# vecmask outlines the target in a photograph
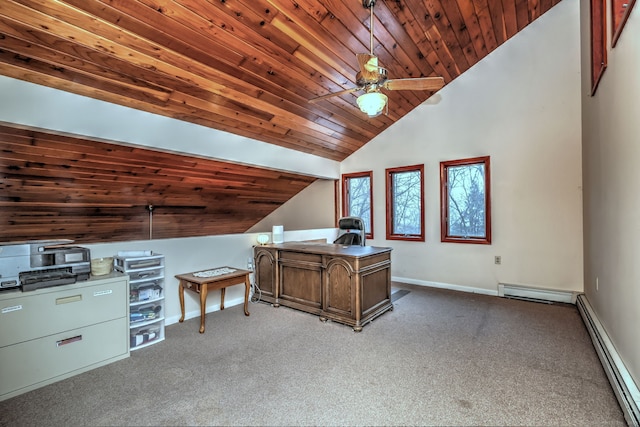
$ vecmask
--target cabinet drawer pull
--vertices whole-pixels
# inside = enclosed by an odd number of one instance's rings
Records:
[[[56,299],[56,305],[64,304],[81,301],[82,299],[82,295],[76,295],[74,296],[64,297]]]
[[[60,347],[64,345],[70,344],[74,342],[81,341],[82,339],[82,335],[78,335],[73,337],[57,341],[56,344],[57,347]]]
[[[14,306],[6,307],[1,310],[2,314],[4,314],[15,311],[20,310],[23,308],[22,305],[16,305]]]

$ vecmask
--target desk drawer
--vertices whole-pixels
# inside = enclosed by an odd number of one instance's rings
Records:
[[[0,396],[86,367],[127,353],[128,349],[127,334],[128,325],[126,318],[122,318],[37,339],[6,347],[0,348],[0,366],[7,368],[2,370],[0,385]]]
[[[299,261],[303,263],[316,263],[320,265],[322,264],[322,255],[318,254],[297,252],[291,251],[282,251],[279,256],[281,262],[294,262]]]
[[[18,294],[18,297],[0,301],[0,347],[18,343],[61,332],[126,316],[128,303],[126,280],[120,280],[91,286],[79,284],[70,288],[66,286],[64,290],[58,290],[51,288],[44,290]]]

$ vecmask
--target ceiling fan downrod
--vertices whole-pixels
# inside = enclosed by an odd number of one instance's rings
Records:
[[[370,10],[370,55],[373,56],[374,42],[374,28],[373,30],[374,22],[374,8],[376,1],[377,0],[363,0],[363,6],[368,9]]]

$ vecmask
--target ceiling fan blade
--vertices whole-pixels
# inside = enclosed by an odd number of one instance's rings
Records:
[[[364,88],[360,86],[352,88],[336,92],[327,94],[325,95],[310,99],[308,102],[314,103],[331,97],[343,95],[349,93],[355,92]]]
[[[441,77],[426,77],[424,78],[389,79],[383,83],[382,87],[388,90],[419,90],[432,91],[440,89],[444,86],[444,79]]]
[[[373,81],[378,80],[379,76],[379,68],[378,59],[376,56],[369,54],[356,54],[361,74],[364,79],[368,81]]]

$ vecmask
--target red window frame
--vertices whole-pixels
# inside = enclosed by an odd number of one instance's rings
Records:
[[[463,243],[484,244],[491,244],[491,211],[490,156],[472,158],[440,162],[440,185],[441,193],[440,197],[441,211],[441,242]],[[449,197],[448,184],[448,168],[454,166],[476,165],[474,164],[483,164],[484,166],[485,227],[485,237],[466,237],[449,235],[449,205],[448,201]]]
[[[425,213],[424,182],[424,164],[392,168],[385,169],[386,179],[386,236],[387,240],[393,240],[416,241],[425,242]],[[393,207],[395,199],[393,192],[393,178],[396,173],[411,172],[417,172],[420,174],[420,234],[403,234],[395,233],[393,227],[394,222],[393,211]]]
[[[342,217],[350,216],[349,193],[349,188],[348,181],[353,178],[361,178],[368,177],[370,182],[369,189],[370,230],[364,234],[367,239],[373,239],[374,235],[373,231],[374,225],[373,198],[373,171],[364,171],[366,172],[361,172],[342,174]]]

